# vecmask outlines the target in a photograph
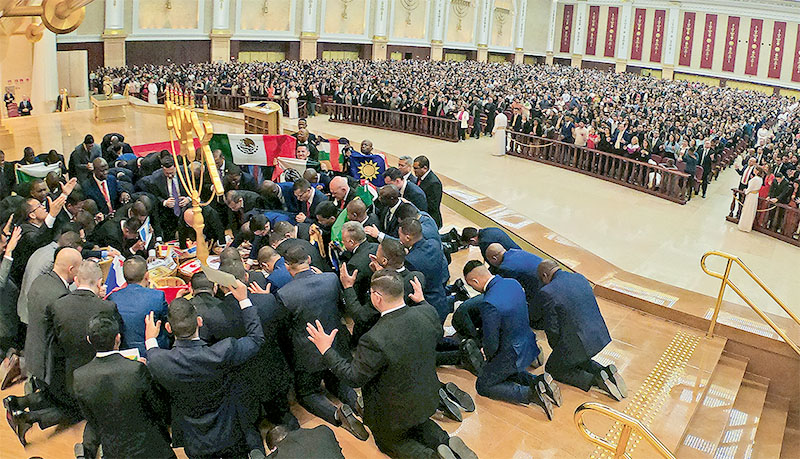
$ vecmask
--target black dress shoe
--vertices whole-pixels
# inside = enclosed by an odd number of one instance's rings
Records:
[[[460,422],[462,421],[462,416],[460,408],[457,404],[450,400],[444,388],[440,388],[438,393],[440,401],[438,409],[442,412],[444,416],[455,421]]]
[[[596,373],[593,384],[601,390],[605,392],[612,397],[615,401],[621,401],[623,397],[618,388],[609,378],[608,374],[605,368]]]
[[[19,403],[19,397],[17,396],[9,395],[3,399],[3,405],[5,410],[12,413],[22,412],[23,410]]]
[[[353,434],[357,438],[360,440],[365,441],[369,438],[369,433],[362,422],[356,418],[351,407],[347,404],[343,404],[337,409],[336,418],[340,423],[341,427]]]
[[[462,279],[457,279],[454,283],[449,286],[450,290],[450,294],[454,295],[456,301],[467,301],[470,297]]]
[[[452,451],[461,459],[478,459],[477,455],[468,447],[460,437],[456,436],[451,436],[448,442],[448,445],[451,451]]]
[[[27,446],[27,442],[25,436],[28,430],[32,427],[32,423],[28,422],[26,414],[22,411],[16,412],[7,411],[6,415],[8,423],[16,435],[23,447]]]
[[[465,368],[477,377],[485,362],[479,347],[474,339],[464,339],[460,344],[461,363]]]
[[[543,381],[538,381],[535,385],[535,387],[531,388],[529,399],[529,403],[535,404],[541,407],[544,411],[548,419],[552,421],[553,413],[552,405],[550,401],[546,396],[546,389]]]
[[[456,228],[454,227],[447,233],[450,238],[450,241],[456,243],[457,246],[460,245],[460,236]]]
[[[475,409],[475,405],[474,401],[470,395],[461,389],[453,382],[447,382],[444,387],[449,398],[454,401],[466,412],[473,412]]]
[[[559,407],[562,405],[562,397],[560,389],[550,374],[545,372],[541,375],[537,375],[537,384],[540,380],[544,385],[545,389],[545,393],[556,406]]]
[[[620,395],[624,398],[626,398],[628,394],[627,386],[618,371],[615,365],[611,364],[606,367],[603,371],[605,371],[610,381],[613,382],[619,391]]]
[[[248,454],[248,459],[266,459],[266,456],[264,452],[259,449],[252,449]]]

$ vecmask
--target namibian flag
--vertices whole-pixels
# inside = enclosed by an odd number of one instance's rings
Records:
[[[208,145],[212,151],[217,149],[221,150],[226,159],[238,165],[274,166],[276,157],[295,157],[296,140],[293,136],[287,135],[232,134],[214,134]]]
[[[319,159],[321,163],[325,163],[329,170],[340,172],[342,171],[342,165],[344,160],[344,156],[342,153],[342,146],[337,139],[322,139],[318,147],[319,155]]]
[[[386,168],[384,156],[376,154],[365,155],[361,153],[355,152],[350,155],[350,175],[360,181],[366,181],[377,187],[384,186],[384,181],[383,174]]]
[[[60,174],[61,169],[58,163],[50,165],[43,163],[34,163],[36,164],[23,165],[15,164],[16,179],[18,183],[24,183],[32,181],[36,179],[44,179],[51,171]]]

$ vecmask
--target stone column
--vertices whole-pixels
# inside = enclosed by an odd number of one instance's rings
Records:
[[[576,15],[575,24],[573,28],[573,32],[574,36],[573,41],[573,53],[571,59],[571,66],[580,68],[581,66],[582,56],[585,51],[586,37],[587,30],[586,25],[586,21],[588,10],[588,5],[586,0],[579,0],[576,6]]]
[[[317,14],[318,0],[304,0],[300,3],[303,9],[302,14],[302,21],[300,41],[300,60],[314,60],[317,56],[317,41],[319,36],[317,26]]]
[[[372,51],[372,60],[377,61],[387,60],[387,44],[388,40],[387,27],[389,11],[389,0],[376,0],[376,5],[373,40]]]
[[[230,41],[232,34],[230,28],[230,0],[213,0],[212,5],[212,28],[210,36],[211,42],[211,61],[215,62],[219,61],[226,62],[230,61]]]
[[[632,25],[632,3],[628,0],[622,0],[622,4],[619,21],[617,27],[619,38],[616,50],[616,59],[615,72],[620,73],[626,71],[628,57],[630,50],[630,41]]]
[[[125,41],[126,35],[124,31],[124,0],[105,0],[105,25],[102,37],[104,46],[104,65],[108,67],[118,67],[125,66],[126,62],[125,51]]]
[[[676,51],[680,32],[679,28],[680,2],[670,2],[670,7],[667,13],[667,20],[665,26],[665,33],[663,63],[662,78],[667,79],[674,79],[674,74]]]
[[[444,27],[447,4],[448,4],[447,0],[433,0],[433,26],[431,40],[431,52],[430,61],[441,61],[443,58],[443,49]]]
[[[488,62],[488,41],[490,17],[491,0],[483,0],[481,3],[481,8],[478,22],[477,45],[477,61],[482,62]]]
[[[58,78],[56,48],[56,38],[54,33],[45,28],[42,39],[34,44],[30,99],[34,109],[33,114],[43,114],[52,112],[55,107],[55,102],[58,95]]]
[[[516,13],[517,17],[515,33],[515,41],[514,45],[515,47],[514,64],[522,64],[524,60],[524,45],[525,31],[527,8],[527,1],[524,0],[519,2],[519,8]]]
[[[546,54],[546,65],[553,65],[554,61],[554,48],[556,25],[557,16],[558,0],[552,0],[551,4],[550,13],[548,33],[547,37]]]

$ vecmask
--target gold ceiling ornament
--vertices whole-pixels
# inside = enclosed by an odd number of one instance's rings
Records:
[[[354,0],[340,0],[342,5],[342,9],[341,16],[342,19],[348,19],[347,9],[348,5]]]
[[[9,18],[39,17],[44,27],[56,34],[64,34],[74,31],[81,23],[85,16],[85,6],[94,0],[44,0],[38,5],[32,5],[14,4],[14,0],[1,0],[0,5],[3,23]],[[19,23],[10,31],[15,32]],[[31,33],[38,31],[31,29]]]
[[[497,36],[502,38],[503,34],[503,29],[506,22],[511,13],[509,9],[505,8],[497,7],[499,8],[495,8],[495,21],[499,26],[497,29]]]
[[[412,12],[419,6],[419,0],[401,0],[401,5],[406,11],[406,18],[405,23],[410,26],[412,22],[411,17]]]
[[[223,195],[224,191],[219,174],[212,153],[208,144],[213,135],[213,128],[206,115],[205,119],[201,122],[195,109],[194,95],[189,92],[167,88],[165,96],[165,111],[167,128],[170,134],[170,148],[176,167],[176,175],[188,193],[192,204],[191,208],[193,217],[191,225],[196,231],[197,257],[205,266],[209,253],[209,249],[204,238],[204,221],[202,215],[202,207],[209,205],[215,197]],[[195,161],[199,162],[208,174],[211,181],[213,192],[208,201],[201,202],[200,194],[203,188],[204,173],[200,173],[199,179],[195,179],[189,164]],[[179,150],[175,151],[173,140],[173,133],[180,143]],[[204,112],[207,113],[207,106],[204,98]],[[195,149],[195,140],[199,143],[200,147]],[[180,162],[178,156],[182,157]]]
[[[451,0],[451,5],[454,12],[457,18],[456,30],[458,31],[462,30],[462,20],[466,15],[471,5],[470,0]]]

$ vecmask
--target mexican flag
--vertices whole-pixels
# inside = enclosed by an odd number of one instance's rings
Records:
[[[342,171],[342,165],[344,161],[344,156],[342,153],[342,146],[337,139],[321,139],[318,149],[319,153],[319,159],[321,163],[325,163],[329,171],[330,170],[340,172]]]
[[[273,181],[293,181],[295,180],[285,178],[285,171],[295,171],[301,178],[306,169],[311,168],[318,170],[320,170],[320,162],[311,160],[307,160],[297,159],[293,157],[276,157],[277,162],[273,176]]]
[[[36,164],[23,165],[15,164],[16,179],[17,183],[25,183],[30,182],[36,179],[43,179],[51,172],[57,172],[60,176],[60,164],[47,165],[43,163],[34,163]]]
[[[287,135],[232,134],[214,134],[208,145],[212,151],[218,149],[222,151],[226,159],[238,165],[274,166],[276,157],[295,157],[296,140],[293,136]]]

